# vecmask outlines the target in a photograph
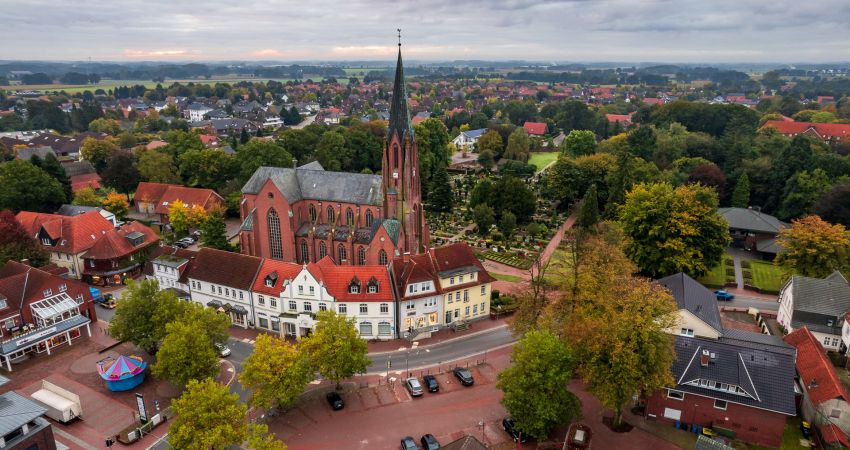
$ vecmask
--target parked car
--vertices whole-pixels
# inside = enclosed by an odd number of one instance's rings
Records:
[[[339,394],[335,391],[332,391],[326,394],[326,399],[333,410],[340,410],[344,408],[344,404],[343,400]]]
[[[466,386],[470,386],[474,384],[474,379],[472,375],[468,369],[461,367],[457,367],[453,369],[454,376],[460,381],[462,385]]]
[[[418,448],[415,441],[412,437],[408,436],[407,436],[401,439],[401,450],[418,450]]]
[[[423,395],[423,389],[418,379],[414,377],[410,377],[405,380],[405,384],[412,397],[417,397]]]
[[[186,248],[194,244],[194,241],[190,238],[187,237],[183,238],[179,239],[181,240],[176,241],[174,245],[181,248]]]
[[[431,375],[425,375],[423,378],[423,382],[425,386],[429,392],[439,392],[439,385],[437,380],[435,376]]]
[[[192,232],[189,237],[190,238],[194,241],[192,242],[197,242],[201,234],[200,230],[195,230],[197,231]]]
[[[508,416],[503,419],[502,424],[503,428],[511,437],[514,442],[518,442],[523,443],[527,442],[527,437],[521,432],[515,428],[515,424],[513,418]]]
[[[218,343],[213,344],[215,345],[216,350],[221,357],[226,357],[230,355],[231,354],[231,350],[226,345]]]
[[[732,301],[735,297],[734,295],[724,290],[715,290],[714,293],[718,301]]]
[[[440,444],[433,435],[429,433],[422,436],[420,441],[422,445],[422,450],[437,450],[440,448]]]

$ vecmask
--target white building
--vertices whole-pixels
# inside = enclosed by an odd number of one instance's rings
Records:
[[[483,129],[471,130],[462,132],[456,137],[451,141],[458,149],[462,150],[467,151],[471,150],[481,137],[488,130],[485,128],[481,128]]]
[[[190,294],[190,284],[188,278],[188,269],[193,259],[198,255],[196,251],[181,249],[176,247],[164,246],[156,249],[149,256],[149,260],[146,264],[144,271],[146,279],[152,279],[157,281],[161,290],[168,289],[174,290],[180,298],[189,298]]]
[[[216,308],[229,315],[234,325],[246,328],[254,326],[254,312],[251,287],[263,260],[260,258],[229,252],[207,248],[202,248],[195,259],[188,276],[188,281],[191,300],[202,305]]]
[[[188,106],[184,112],[184,116],[191,122],[199,122],[204,120],[204,115],[212,111],[212,108],[203,104],[197,103],[193,103]]]
[[[844,336],[842,330],[844,326],[846,313],[850,310],[850,283],[837,271],[823,279],[819,279],[800,276],[793,276],[782,289],[779,296],[779,309],[777,315],[777,320],[787,333],[806,326],[823,346],[826,351],[839,351],[843,342]]]

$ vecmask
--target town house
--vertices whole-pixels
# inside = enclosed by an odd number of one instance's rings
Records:
[[[840,272],[836,271],[824,279],[820,279],[793,275],[779,293],[779,308],[776,319],[788,334],[805,326],[814,335],[827,351],[841,351],[842,339],[842,330],[844,325],[846,312],[850,311],[850,285]]]
[[[231,318],[232,324],[246,329],[254,326],[254,315],[251,289],[262,262],[260,258],[208,248],[202,248],[197,255],[188,277],[191,300],[204,306],[210,306],[226,314]]]

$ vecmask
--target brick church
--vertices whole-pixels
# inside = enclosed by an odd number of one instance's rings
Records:
[[[243,187],[240,214],[243,221],[240,234],[242,254],[300,263],[316,262],[327,256],[338,265],[386,265],[395,256],[423,253],[429,246],[429,234],[421,202],[418,150],[408,111],[400,44],[391,103],[389,124],[383,151],[381,175],[325,171],[317,161],[296,168],[260,167]]]

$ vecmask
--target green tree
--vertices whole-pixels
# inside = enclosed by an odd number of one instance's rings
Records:
[[[65,198],[69,199],[72,198],[72,194],[70,182],[65,170],[53,153],[48,153],[41,162],[37,165],[49,175],[56,180],[62,185],[65,194]],[[35,155],[30,161],[35,165]]]
[[[316,316],[317,321],[313,334],[302,340],[301,346],[307,356],[311,366],[317,370],[323,377],[336,383],[338,390],[341,380],[349,378],[355,374],[364,372],[369,364],[368,349],[366,341],[360,337],[355,325],[356,321],[354,317],[348,318],[333,311],[319,311]]]
[[[293,345],[282,339],[265,334],[260,334],[257,339],[252,354],[246,359],[240,379],[244,386],[251,391],[251,404],[262,408],[279,407],[287,407],[293,404],[313,377],[306,355]]]
[[[581,171],[575,160],[568,156],[562,154],[546,173],[546,189],[549,195],[553,200],[558,202],[560,208],[565,209],[576,202],[580,193]]]
[[[529,184],[516,177],[506,175],[501,177],[495,184],[488,203],[494,210],[497,216],[501,217],[506,211],[512,212],[519,222],[524,223],[528,222],[534,214],[536,209],[536,194],[529,188]]]
[[[485,236],[489,234],[490,227],[495,223],[495,211],[488,205],[484,203],[474,206],[473,213],[473,219],[480,234]]]
[[[825,171],[818,168],[811,172],[807,171],[803,171],[796,174],[786,183],[782,203],[777,213],[779,217],[786,220],[795,217],[799,217],[812,212],[814,205],[821,196],[830,189],[831,185],[830,181]]]
[[[571,379],[576,362],[571,350],[550,331],[529,331],[514,347],[511,366],[498,374],[497,387],[504,392],[501,403],[515,420],[517,429],[538,440],[545,439],[553,427],[565,423],[569,423],[581,416],[581,404],[578,398],[565,388]]]
[[[177,174],[173,159],[170,154],[154,150],[147,150],[139,153],[137,166],[140,177],[143,181],[172,184],[179,184],[180,180]]]
[[[79,189],[75,194],[73,198],[72,204],[82,206],[101,206],[103,200],[99,197],[93,188],[89,186]]]
[[[248,448],[254,450],[287,450],[288,447],[282,442],[274,437],[274,434],[268,433],[268,426],[264,424],[255,424],[249,425]]]
[[[40,267],[49,263],[50,259],[50,255],[39,242],[24,229],[13,213],[9,210],[2,210],[0,213],[0,261],[17,261],[28,260],[31,265],[35,267]]]
[[[156,280],[145,280],[140,282],[130,281],[122,294],[121,300],[117,304],[114,316],[109,325],[109,333],[115,340],[132,342],[146,351],[150,354],[155,354],[166,334],[166,324],[172,322],[184,312],[186,304],[180,302],[172,291],[160,290]]]
[[[219,373],[219,360],[212,341],[202,327],[197,323],[174,321],[166,325],[166,335],[157,353],[157,361],[152,368],[152,372],[156,377],[166,379],[177,385],[184,386],[192,380],[201,380],[207,378],[213,378]]]
[[[494,163],[494,155],[491,150],[485,149],[480,152],[478,158],[478,162],[483,168],[488,170],[491,169]],[[498,136],[498,133],[495,134]]]
[[[118,191],[126,194],[135,189],[139,181],[139,172],[136,166],[135,158],[131,151],[124,151],[122,150],[115,153],[109,158],[102,173],[102,179],[106,185],[114,188]]]
[[[114,136],[120,133],[121,129],[121,125],[119,121],[112,119],[103,118],[99,118],[90,122],[88,126],[89,131],[108,134]]]
[[[341,133],[333,132],[329,132],[322,135],[317,145],[315,153],[316,160],[327,170],[334,171],[341,171],[343,168],[343,162],[340,157],[346,154],[345,145],[345,138]]]
[[[791,226],[781,230],[776,241],[781,249],[774,263],[782,267],[786,275],[799,274],[810,277],[824,278],[836,270],[850,270],[850,232],[841,224],[831,224],[816,216],[809,216],[793,220]]]
[[[598,205],[596,184],[592,184],[586,193],[582,201],[577,220],[576,221],[576,225],[582,229],[589,230],[595,227],[600,220],[600,214]]]
[[[750,188],[749,179],[745,171],[740,177],[739,177],[732,195],[730,203],[732,207],[745,208],[749,207]]]
[[[236,159],[240,168],[240,176],[242,180],[247,181],[259,167],[263,166],[284,167],[291,167],[293,159],[291,155],[282,147],[270,141],[253,140],[241,146],[240,146],[236,154]]]
[[[595,132],[587,130],[572,130],[561,143],[560,149],[561,153],[567,155],[575,157],[593,154],[596,150],[597,145]]]
[[[514,130],[510,135],[508,139],[508,143],[503,156],[504,158],[511,159],[523,162],[527,162],[529,155],[530,140],[527,131],[521,127]]]
[[[727,222],[717,212],[717,194],[713,189],[699,185],[685,185],[674,188],[668,183],[637,184],[634,189],[627,194],[625,203],[620,210],[620,221],[627,236],[631,238],[625,252],[638,266],[642,272],[653,277],[660,277],[680,272],[695,276],[700,276],[719,263],[729,241]]]
[[[493,155],[494,159],[500,158],[504,150],[504,144],[500,133],[494,130],[489,130],[481,135],[476,145],[480,154],[483,154],[483,152],[488,151]]]
[[[832,223],[840,223],[846,227],[850,226],[850,202],[846,202],[850,195],[850,180],[838,182],[820,197],[814,208],[814,212],[820,216],[825,220]]]
[[[226,228],[222,213],[215,212],[207,215],[206,219],[202,223],[200,228],[201,232],[200,239],[202,246],[226,251],[233,250],[227,239],[226,232]]]
[[[503,213],[501,218],[499,222],[499,229],[504,236],[506,241],[510,239],[514,232],[516,228],[517,224],[517,219],[515,215],[509,211]]]
[[[656,146],[656,134],[654,128],[649,126],[640,126],[631,131],[628,135],[627,142],[632,154],[641,158],[647,161],[652,161]]]
[[[447,213],[452,211],[454,203],[454,195],[448,173],[443,167],[439,167],[436,171],[432,179],[432,185],[430,191],[430,202],[431,210],[435,212]]]
[[[238,395],[230,393],[228,387],[218,384],[212,379],[190,381],[185,391],[179,398],[173,401],[172,406],[175,416],[169,428],[169,442],[174,448],[189,450],[222,450],[233,445],[239,445],[249,438],[248,423],[246,419],[247,407],[239,401]]]
[[[179,157],[179,166],[181,175],[188,185],[219,189],[238,174],[238,165],[234,157],[225,153],[221,149],[207,148],[201,150],[189,149]]]
[[[118,152],[120,149],[113,138],[108,138],[100,140],[92,138],[86,138],[82,143],[80,147],[80,151],[82,158],[90,162],[95,167],[98,172],[102,172],[106,165],[107,160],[114,154]]]
[[[438,168],[443,168],[448,167],[450,161],[451,153],[449,146],[450,140],[448,131],[441,120],[431,117],[414,126],[414,134],[416,138],[419,152],[419,163],[420,177],[422,185],[422,196],[425,201],[429,199],[429,190],[435,173]]]
[[[14,160],[0,163],[0,209],[10,209],[14,211],[29,210],[29,211],[54,212],[66,199],[64,189],[60,182],[41,169],[24,160]]]

